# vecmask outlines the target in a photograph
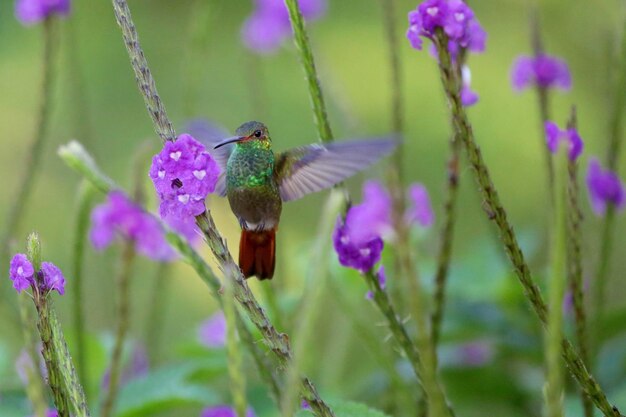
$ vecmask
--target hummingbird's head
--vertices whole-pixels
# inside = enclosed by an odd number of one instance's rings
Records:
[[[236,129],[234,137],[227,138],[213,147],[216,149],[222,146],[232,143],[240,143],[256,141],[267,145],[269,147],[271,140],[269,136],[269,132],[267,128],[263,123],[255,121],[251,121],[243,124]]]

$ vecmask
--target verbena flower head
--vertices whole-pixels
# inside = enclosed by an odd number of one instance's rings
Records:
[[[412,223],[416,223],[424,227],[428,227],[432,225],[435,219],[428,192],[425,186],[419,183],[414,183],[409,188],[409,197],[410,205],[407,210],[406,217],[407,222]]]
[[[65,279],[60,269],[50,262],[42,262],[41,271],[35,271],[33,266],[24,254],[17,253],[11,260],[9,274],[14,286],[18,293],[30,287],[37,286],[40,292],[47,292],[55,290],[63,296],[65,288]]]
[[[106,202],[94,208],[91,217],[92,226],[90,232],[91,242],[98,251],[107,247],[115,240],[116,236],[120,235],[127,239],[134,241],[135,247],[138,252],[152,259],[159,260],[172,260],[175,256],[175,252],[168,244],[165,238],[163,229],[157,219],[133,202],[122,191],[113,191],[109,194]]]
[[[536,57],[524,56],[518,57],[514,63],[511,74],[511,81],[514,90],[521,91],[531,86],[538,86],[542,88],[558,88],[566,91],[571,88],[572,81],[569,69],[565,61],[559,58],[545,54],[541,54]]]
[[[426,0],[419,5],[417,9],[408,13],[409,26],[406,36],[413,48],[421,50],[423,45],[421,38],[434,39],[437,28],[441,28],[449,38],[448,49],[455,57],[460,48],[465,48],[472,52],[484,52],[486,40],[486,33],[476,18],[471,8],[461,0]]]
[[[370,240],[362,243],[355,243],[352,238],[341,218],[337,221],[333,235],[333,242],[334,248],[337,253],[340,264],[346,267],[355,269],[363,273],[370,270],[380,260],[382,251],[384,246],[383,241],[380,237],[374,237]]]
[[[206,150],[204,146],[188,134],[181,134],[175,142],[166,142],[161,152],[153,157],[152,165],[149,174],[154,184],[160,200],[160,212],[162,219],[171,216],[181,219],[189,220],[205,211],[205,200],[208,194],[214,191],[220,172],[219,166]]]
[[[219,348],[225,346],[227,329],[225,317],[222,312],[218,312],[202,323],[198,329],[198,340],[204,345],[211,348]]]
[[[259,53],[271,53],[278,49],[287,38],[291,36],[291,25],[289,19],[289,15],[283,0],[255,0],[256,8],[253,13],[244,23],[242,30],[242,39],[245,45],[250,49]],[[321,17],[325,12],[327,8],[327,4],[325,0],[299,0],[298,3],[304,19],[308,21],[312,21]]]
[[[42,21],[53,15],[66,16],[71,12],[70,0],[17,0],[15,4],[15,13],[18,20],[25,25],[31,25]]]
[[[10,269],[9,274],[13,284],[13,286],[17,291],[19,293],[34,284],[34,269],[32,265],[25,254],[17,253],[12,259],[10,263]]]
[[[562,131],[553,121],[547,121],[544,126],[545,128],[546,142],[550,152],[554,154],[558,152],[561,143],[565,142],[568,147],[568,158],[572,161],[576,160],[579,157],[583,150],[584,144],[582,139],[576,129],[570,128]]]
[[[392,212],[392,201],[390,196],[381,183],[374,181],[367,181],[363,187],[363,199],[362,203],[351,207],[347,213],[345,223],[350,235],[350,240],[356,245],[360,245],[372,240],[373,238],[388,235],[393,232],[391,210]]]
[[[234,409],[230,406],[224,405],[217,405],[219,406],[214,406],[206,408],[201,412],[200,417],[236,417],[236,413]],[[251,408],[248,408],[246,415],[246,417],[254,417],[256,416],[254,412]]]
[[[597,159],[593,158],[590,161],[586,180],[592,208],[596,215],[603,216],[606,210],[607,205],[611,204],[620,210],[624,208],[626,201],[624,193],[624,186],[617,174],[609,170],[604,170]]]

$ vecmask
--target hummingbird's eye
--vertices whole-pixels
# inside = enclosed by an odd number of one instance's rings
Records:
[[[259,138],[263,135],[262,134],[261,130],[257,130],[254,132],[254,136],[258,138]]]

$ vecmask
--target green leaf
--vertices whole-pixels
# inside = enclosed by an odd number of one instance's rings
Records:
[[[205,372],[214,366],[213,362],[198,361],[166,366],[130,382],[122,388],[116,410],[116,417],[138,417],[152,414],[183,405],[194,404],[201,405],[218,402],[219,396],[208,387],[189,382],[190,377],[199,372]]]
[[[352,402],[334,402],[330,404],[330,406],[337,417],[389,417],[387,414],[370,408],[364,404]],[[308,410],[300,410],[296,415],[296,417],[310,417],[314,414]]]

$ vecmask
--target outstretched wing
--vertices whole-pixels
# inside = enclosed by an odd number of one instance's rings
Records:
[[[226,195],[226,166],[235,144],[226,145],[214,150],[215,145],[225,138],[230,136],[229,132],[223,128],[205,119],[197,119],[189,122],[185,125],[184,130],[204,145],[209,153],[219,165],[220,169],[220,175],[216,184],[215,193],[223,197]]]
[[[398,140],[386,138],[369,140],[348,141],[325,144],[315,144],[291,149],[277,155],[275,175],[283,202],[298,199],[307,194],[323,190],[337,184],[345,179],[366,168],[378,160],[391,153],[398,144]]]

